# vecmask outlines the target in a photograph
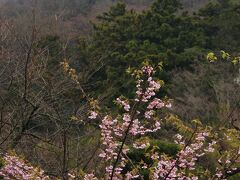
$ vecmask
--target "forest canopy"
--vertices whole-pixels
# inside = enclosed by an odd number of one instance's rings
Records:
[[[146,180],[177,179],[229,179],[236,180],[240,178],[240,68],[240,3],[235,0],[194,1],[190,0],[128,0],[124,1],[98,0],[88,0],[80,1],[72,0],[50,1],[0,0],[0,179],[82,179],[86,180],[107,179],[142,179]]]

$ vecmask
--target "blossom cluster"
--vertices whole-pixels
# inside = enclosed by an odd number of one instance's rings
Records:
[[[175,142],[181,146],[183,146],[183,149],[178,153],[176,158],[172,159],[165,157],[160,157],[155,155],[155,156],[151,158],[155,161],[157,161],[157,165],[154,170],[153,177],[154,180],[159,180],[157,179],[165,178],[171,180],[177,179],[181,180],[186,179],[190,179],[195,180],[199,178],[196,176],[192,176],[190,177],[185,174],[185,170],[186,170],[190,171],[195,169],[196,161],[207,152],[213,152],[213,146],[216,142],[214,141],[205,145],[208,143],[205,143],[206,139],[209,135],[209,133],[207,132],[200,132],[195,134],[195,139],[192,141],[195,143],[189,143],[190,141],[186,142],[180,134],[176,135],[176,139]]]
[[[174,179],[190,179],[195,180],[199,178],[195,175],[189,175],[187,172],[194,170],[196,165],[196,161],[206,153],[214,151],[214,146],[217,142],[213,141],[208,143],[209,136],[209,132],[194,132],[190,140],[186,141],[180,134],[176,135],[175,143],[179,145],[181,149],[174,158],[155,152],[149,155],[154,163],[150,166],[144,163],[137,165],[137,170],[135,167],[127,172],[123,170],[128,162],[128,153],[130,148],[139,149],[144,149],[150,146],[150,142],[142,141],[139,138],[151,133],[155,132],[161,128],[161,120],[157,116],[157,111],[163,108],[171,108],[171,103],[162,100],[156,97],[157,91],[161,88],[161,84],[153,78],[154,70],[151,66],[146,65],[141,68],[136,77],[136,96],[132,101],[121,97],[116,99],[116,103],[123,108],[124,112],[114,117],[107,115],[103,118],[100,127],[101,131],[102,149],[99,155],[105,163],[105,175],[104,179],[108,180],[109,179],[117,180],[122,179],[131,179],[140,178],[141,174],[139,173],[139,169],[143,169],[150,168],[150,178],[154,180],[163,179],[173,180]],[[85,180],[97,179],[94,174],[86,174]],[[94,112],[91,113],[94,118]],[[128,136],[132,138],[127,139]]]
[[[214,178],[219,179],[226,179],[226,175],[227,176],[230,174],[235,174],[235,172],[240,171],[240,169],[236,167],[235,166],[235,165],[240,163],[240,147],[237,152],[233,155],[231,157],[229,153],[228,152],[226,156],[221,156],[218,160],[219,165],[223,166],[221,167],[223,168],[216,168],[216,172],[214,176]]]
[[[2,177],[4,179],[13,179],[32,180],[46,180],[50,179],[49,177],[44,175],[44,171],[42,169],[31,166],[29,163],[27,163],[22,159],[14,155],[7,154],[3,154],[2,157],[4,165],[0,170],[0,177]]]
[[[150,133],[155,132],[160,129],[160,120],[154,118],[155,113],[156,115],[156,110],[160,109],[164,107],[170,107],[169,104],[164,102],[158,98],[155,97],[157,92],[161,87],[160,83],[153,79],[154,69],[150,66],[143,66],[141,70],[141,77],[137,79],[136,88],[136,98],[132,101],[121,98],[117,98],[116,102],[119,106],[123,108],[124,113],[114,118],[108,115],[103,118],[100,125],[103,148],[99,156],[108,164],[105,169],[106,170],[105,179],[111,179],[111,175],[113,179],[131,179],[135,178],[140,175],[135,172],[126,172],[123,178],[121,173],[127,162],[127,154],[129,151],[129,145],[136,149],[143,149],[150,145],[148,143],[142,142],[136,142],[128,145],[125,140],[128,135],[133,139],[146,134],[146,133]],[[143,110],[139,107],[142,105],[147,106],[147,110]],[[93,180],[93,174],[87,174],[85,178],[91,177]],[[116,168],[112,165],[118,160]],[[92,111],[91,114],[95,114]]]
[[[12,179],[31,180],[48,180],[52,179],[48,176],[44,174],[46,173],[40,168],[32,166],[31,164],[27,162],[23,159],[19,157],[14,153],[11,152],[11,153],[0,154],[1,155],[1,159],[0,159],[3,166],[4,167],[0,167],[0,179],[2,178],[8,180]],[[71,179],[75,179],[76,176],[72,174],[68,173],[68,179],[71,180]],[[58,180],[58,178],[53,178],[56,180]],[[90,180],[90,178],[86,179],[89,180]]]

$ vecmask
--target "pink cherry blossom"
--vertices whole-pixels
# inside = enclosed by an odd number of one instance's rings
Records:
[[[96,119],[98,114],[98,113],[94,111],[90,111],[90,114],[88,118],[91,119]]]

